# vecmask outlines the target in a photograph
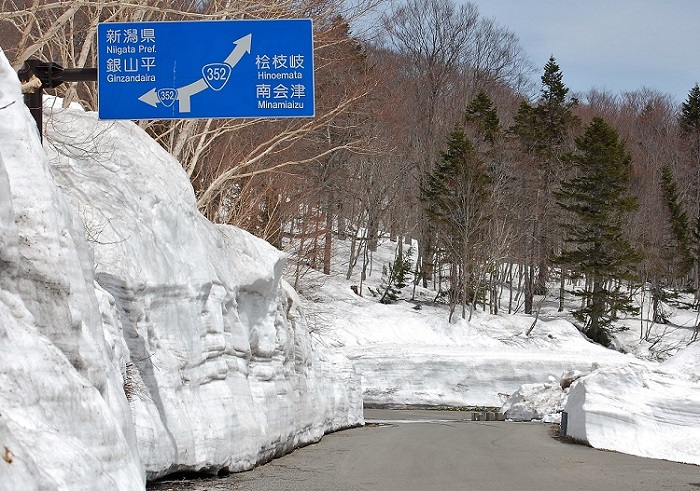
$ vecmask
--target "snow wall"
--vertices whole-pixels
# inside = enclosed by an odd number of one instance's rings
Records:
[[[316,309],[316,318],[321,319],[324,327],[321,334],[323,342],[330,348],[352,360],[361,375],[365,407],[450,406],[499,406],[522,385],[560,379],[563,373],[573,370],[588,372],[592,366],[615,366],[629,362],[635,358],[592,343],[583,336],[572,323],[564,319],[539,320],[531,335],[526,334],[534,319],[527,315],[492,315],[476,310],[470,322],[460,319],[449,323],[447,309],[427,303],[417,312],[408,301],[386,306],[372,299],[359,297],[349,287],[331,290],[335,298],[324,297],[322,301],[308,305],[308,309]]]
[[[569,414],[566,435],[589,444],[595,448],[611,450],[634,455],[700,465],[700,364],[700,345],[694,344],[657,367],[634,364],[599,369],[576,381],[571,387],[564,410]]]
[[[347,358],[323,351],[311,338],[295,293],[280,279],[284,258],[274,247],[236,228],[212,225],[197,210],[193,191],[181,166],[132,122],[103,122],[77,108],[45,109],[45,143],[42,149],[33,119],[24,105],[17,76],[0,49],[0,455],[0,489],[142,489],[147,481],[176,471],[241,471],[319,439],[325,432],[363,424],[360,380]]]

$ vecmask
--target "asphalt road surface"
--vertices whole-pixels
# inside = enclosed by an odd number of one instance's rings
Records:
[[[700,466],[689,465],[630,456],[561,441],[547,425],[535,423],[483,422],[465,421],[468,413],[414,410],[403,411],[365,410],[367,426],[326,435],[319,443],[305,447],[251,471],[220,478],[165,482],[150,486],[153,490],[315,491],[573,491],[577,490],[644,491],[700,491]]]

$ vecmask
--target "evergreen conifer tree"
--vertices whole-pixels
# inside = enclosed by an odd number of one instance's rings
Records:
[[[514,117],[514,124],[509,130],[518,137],[528,159],[534,163],[532,171],[525,176],[536,188],[529,191],[533,201],[528,207],[533,215],[527,220],[531,230],[528,259],[530,263],[525,265],[525,313],[532,313],[533,295],[545,293],[549,264],[554,254],[557,232],[552,225],[557,222],[554,216],[556,207],[553,192],[558,188],[561,177],[564,173],[561,156],[569,150],[571,131],[578,126],[579,120],[573,113],[573,108],[577,105],[577,101],[569,97],[569,90],[563,82],[563,75],[554,57],[550,57],[544,68],[540,96],[536,107],[524,101]],[[538,271],[537,279],[533,278],[529,271],[534,271],[537,265]]]
[[[692,265],[692,250],[689,220],[687,215],[682,206],[673,173],[668,165],[662,166],[662,187],[665,204],[669,214],[672,236],[674,242],[672,255],[676,260],[678,268],[675,272],[675,276],[683,276],[688,273]]]
[[[695,200],[693,212],[698,221],[698,226],[700,226],[700,86],[696,83],[689,92],[687,100],[682,104],[679,122],[683,137],[687,146],[688,164],[691,169],[695,169],[694,196]],[[691,249],[696,252],[693,255],[693,279],[695,294],[695,303],[700,305],[700,235],[696,237],[693,233]]]
[[[475,218],[484,211],[480,205],[484,202],[488,195],[487,185],[489,180],[482,163],[477,160],[473,144],[466,136],[462,127],[457,125],[448,138],[447,150],[441,153],[441,157],[434,170],[426,176],[426,185],[422,190],[422,197],[428,206],[426,212],[431,219],[450,230],[456,231],[465,227],[471,219]]]
[[[537,112],[543,128],[543,135],[545,139],[543,150],[548,157],[554,157],[564,143],[569,129],[577,124],[577,119],[570,110],[577,105],[576,99],[568,100],[569,89],[563,84],[563,75],[554,58],[551,56],[544,68],[544,73],[542,77],[542,87],[540,101]]]
[[[393,263],[383,267],[382,285],[384,291],[379,301],[384,304],[394,303],[398,300],[402,289],[408,285],[408,280],[411,273],[411,256],[412,252],[410,248],[402,254],[397,254]]]
[[[554,57],[550,57],[544,68],[544,72],[541,78],[542,84],[538,104],[533,106],[526,102],[522,103],[514,118],[514,124],[511,129],[521,140],[526,149],[539,155],[544,161],[544,167],[548,167],[555,163],[551,159],[558,157],[567,139],[570,130],[578,124],[578,119],[571,110],[578,104],[577,100],[568,98],[569,90],[563,82],[563,74]]]
[[[700,86],[696,83],[694,87],[689,92],[688,97],[685,102],[682,103],[681,112],[679,119],[680,126],[683,131],[688,134],[700,134]]]
[[[567,154],[566,158],[577,172],[576,176],[562,183],[561,190],[556,193],[560,206],[569,213],[570,220],[561,225],[566,233],[564,241],[570,246],[557,258],[557,262],[571,267],[588,277],[590,288],[575,293],[584,297],[584,305],[573,314],[584,323],[584,331],[592,340],[609,346],[613,323],[618,317],[618,313],[638,313],[629,298],[619,287],[619,281],[632,278],[633,266],[642,259],[623,235],[623,217],[637,207],[636,199],[627,194],[631,171],[631,157],[620,140],[617,132],[600,117],[593,119],[582,136],[576,139],[577,152]]]
[[[495,108],[491,99],[484,91],[480,91],[467,107],[465,116],[466,122],[475,128],[478,137],[492,145],[493,145],[500,130],[500,121]]]
[[[448,138],[447,150],[443,152],[433,171],[427,174],[421,193],[427,216],[435,224],[438,231],[438,245],[444,251],[453,272],[450,279],[450,318],[460,298],[463,306],[467,303],[467,295],[478,244],[483,238],[489,216],[488,202],[490,195],[490,178],[483,163],[478,158],[472,142],[466,136],[463,128],[457,125]]]
[[[653,271],[649,280],[652,303],[653,320],[657,323],[667,323],[668,319],[663,307],[664,303],[678,297],[677,282],[687,280],[687,276],[693,265],[692,249],[690,227],[687,215],[682,206],[672,170],[668,165],[662,166],[661,181],[662,195],[668,216],[668,232],[661,237],[664,245],[661,258],[665,266],[662,271]]]

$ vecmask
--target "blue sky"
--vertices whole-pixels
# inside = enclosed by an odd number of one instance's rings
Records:
[[[550,55],[554,55],[563,73],[565,84],[574,92],[584,93],[591,88],[605,89],[615,94],[647,87],[671,95],[678,103],[685,100],[689,91],[700,79],[700,0],[470,0],[478,6],[481,16],[493,18],[516,34],[538,70],[539,76]]]

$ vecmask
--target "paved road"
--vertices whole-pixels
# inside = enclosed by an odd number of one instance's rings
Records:
[[[153,488],[159,490],[320,491],[463,491],[565,491],[586,490],[639,491],[700,491],[700,467],[606,452],[557,440],[545,424],[464,421],[466,413],[442,411],[403,411],[365,410],[368,426],[327,435],[317,444],[303,448],[252,471],[223,478],[176,483],[163,483]]]

